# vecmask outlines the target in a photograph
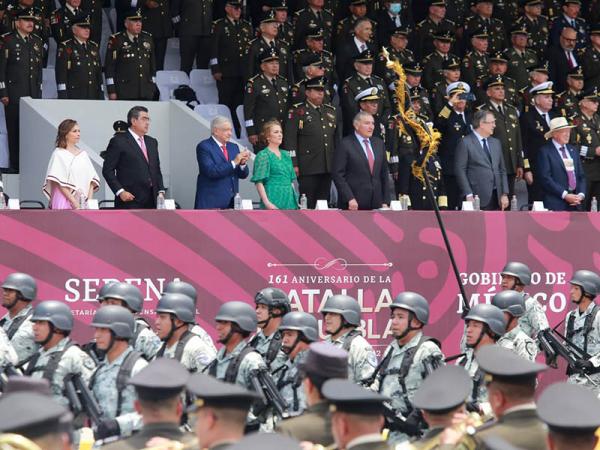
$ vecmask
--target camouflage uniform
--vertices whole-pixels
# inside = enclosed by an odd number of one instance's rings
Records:
[[[276,380],[277,387],[288,405],[289,406],[288,413],[292,416],[300,415],[305,410],[307,406],[305,390],[302,385],[302,378],[299,373],[299,365],[305,360],[307,353],[307,349],[298,353],[293,360],[288,359],[273,375]]]
[[[525,299],[525,314],[519,318],[519,327],[525,334],[535,340],[541,330],[549,328],[548,320],[542,307],[536,299],[524,293]]]
[[[213,341],[209,334],[199,325],[195,324],[191,327],[190,331],[194,334],[198,335],[203,341],[213,349],[216,354],[216,350],[217,351]]]
[[[253,370],[264,368],[267,366],[258,352],[249,352],[240,363],[238,372],[236,378],[235,383],[244,387],[250,390],[254,390],[251,380],[253,376]],[[227,368],[232,361],[248,344],[244,341],[241,341],[232,352],[226,354],[226,348],[224,347],[218,351],[215,359],[216,367],[216,378],[222,380],[225,378]]]
[[[142,424],[142,417],[134,410],[134,401],[136,398],[134,386],[129,385],[120,393],[121,399],[120,409],[118,405],[119,395],[116,381],[121,366],[125,359],[133,350],[130,346],[121,355],[111,362],[106,359],[99,365],[92,378],[92,382],[90,387],[92,392],[103,412],[103,419],[115,419],[119,425],[121,436],[131,435],[133,431],[141,428]],[[147,362],[143,358],[139,358],[134,365],[130,376],[134,376],[147,366]],[[119,409],[120,415],[116,416]]]
[[[140,326],[144,328],[139,333],[133,345],[134,349],[142,354],[148,360],[153,359],[161,346],[161,342],[159,338],[146,323],[145,321],[140,318],[136,318],[134,336]]]
[[[378,364],[377,357],[371,345],[362,335],[356,335],[353,339],[348,350],[349,355],[348,359],[349,371],[349,378],[356,383],[359,383],[363,380],[370,378]],[[333,336],[329,335],[323,340],[332,344],[337,347],[343,348],[346,340],[350,331],[339,337],[335,340],[331,340]]]
[[[456,364],[462,366],[469,374],[473,380],[474,383],[471,395],[469,397],[468,401],[479,404],[488,402],[488,396],[487,389],[484,382],[483,373],[479,368],[479,366],[475,358],[475,353],[472,348],[468,348],[463,356],[458,359]]]
[[[32,323],[29,316],[21,324],[10,340],[11,343],[18,357],[18,364],[22,363],[34,354],[39,347],[34,341],[33,330],[33,321]],[[15,317],[11,318],[8,313],[1,319],[2,327],[7,334],[11,325],[15,319],[24,316],[31,315],[32,310],[32,306],[28,305],[19,312]]]
[[[565,336],[575,345],[594,357],[590,360],[595,367],[600,367],[600,313],[596,314],[589,333],[586,340],[583,332],[587,316],[591,315],[594,309],[599,307],[593,301],[582,315],[577,308],[568,312],[565,321]],[[586,377],[578,374],[570,374],[568,382],[585,385],[595,388],[596,390],[600,389],[592,384]],[[569,333],[569,322],[573,321],[573,333]],[[600,383],[600,373],[592,375],[597,379]]]
[[[209,347],[201,338],[194,334],[186,343],[182,353],[180,362],[189,372],[202,372],[215,357],[216,353],[213,348]],[[166,347],[162,356],[168,358],[175,359],[176,355],[176,351],[179,341],[176,341],[171,347]]]
[[[511,330],[506,332],[497,342],[498,345],[513,351],[520,356],[534,362],[537,355],[537,350],[535,342],[521,330],[518,325]]]
[[[18,360],[17,354],[12,346],[4,329],[0,328],[0,367],[3,367],[9,364],[14,366]]]
[[[265,336],[261,328],[252,339],[252,345],[256,350],[263,358],[266,362],[266,356],[268,352],[271,343],[276,333],[274,333],[269,336]],[[270,364],[270,370],[273,374],[280,367],[286,364],[288,358],[286,354],[280,349],[279,350],[276,356]]]

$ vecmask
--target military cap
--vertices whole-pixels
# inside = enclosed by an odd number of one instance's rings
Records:
[[[358,93],[355,97],[355,101],[359,102],[362,101],[379,100],[380,98],[378,88],[374,87],[372,87]]]
[[[89,13],[85,12],[84,12],[77,14],[71,21],[71,25],[76,25],[82,27],[90,27],[91,25],[91,19]]]
[[[47,379],[27,376],[9,376],[7,379],[3,394],[5,395],[16,392],[33,392],[48,396],[52,395],[49,382]]]
[[[538,72],[542,73],[549,74],[549,70],[548,63],[547,61],[540,61],[539,65],[530,69],[530,72]]]
[[[543,0],[524,0],[523,5],[524,6],[532,6],[543,5]]]
[[[506,63],[509,61],[508,60],[504,54],[504,53],[500,51],[490,55],[489,60],[491,62],[502,62]]]
[[[122,120],[118,120],[113,123],[113,130],[116,132],[123,132],[127,131],[128,127],[128,123]]]
[[[300,442],[288,436],[276,433],[253,433],[244,436],[241,440],[234,444],[227,447],[228,450],[297,450],[301,450]]]
[[[301,372],[322,377],[327,379],[332,378],[348,378],[348,352],[329,343],[323,342],[311,343],[305,359],[300,365]]]
[[[423,70],[419,63],[417,62],[410,62],[412,63],[408,63],[403,67],[406,74],[415,75],[413,76],[418,76],[422,75]]]
[[[140,8],[131,8],[125,17],[128,20],[142,20],[142,13]]]
[[[595,23],[590,26],[590,35],[599,34],[600,34],[600,23]]]
[[[373,63],[374,57],[373,52],[368,49],[353,57],[355,62],[363,63],[370,64],[368,63]]]
[[[323,64],[322,58],[319,55],[315,54],[311,54],[303,61],[302,65],[303,67],[314,66],[322,66]]]
[[[270,10],[272,11],[267,12],[260,22],[261,24],[266,23],[273,23],[277,22],[277,19],[275,17],[274,11]]]
[[[406,37],[410,35],[411,29],[404,25],[403,25],[395,27],[392,31],[392,35],[397,36],[404,36]]]
[[[180,394],[189,379],[189,373],[179,361],[168,358],[158,358],[150,363],[143,369],[129,380],[129,384],[133,385],[139,398],[144,400],[160,400],[174,397]]]
[[[419,90],[419,85],[409,89],[410,99],[413,100],[417,100],[421,98],[421,94]]]
[[[311,79],[306,82],[305,87],[307,89],[325,89],[325,87],[326,81],[324,77],[316,77]]]
[[[526,383],[534,380],[538,373],[547,369],[546,365],[533,362],[519,356],[511,350],[495,345],[486,345],[476,352],[476,359],[480,367],[486,374],[485,381],[496,381],[508,383],[519,384]]]
[[[258,394],[252,391],[247,390],[241,386],[236,384],[226,383],[206,374],[201,373],[197,373],[190,376],[186,385],[187,389],[194,395],[195,400],[189,410],[193,411],[205,406],[226,408],[248,410],[253,402],[259,398]]]
[[[576,79],[580,79],[583,80],[584,78],[583,70],[581,64],[577,67],[569,69],[568,74],[568,76]]]
[[[240,7],[242,6],[242,2],[240,1],[229,0],[225,3],[235,7]]]
[[[434,39],[441,41],[451,42],[452,41],[454,36],[450,30],[440,30],[433,35]]]
[[[367,4],[366,0],[351,0],[350,5],[351,6],[360,6],[365,5]]]
[[[435,413],[436,412],[441,413],[448,412],[463,404],[469,396],[472,390],[472,381],[469,375],[462,366],[456,366],[446,365],[438,368],[427,377],[415,393],[412,403],[415,408],[421,409]],[[447,388],[452,385],[452,389]]]
[[[455,70],[460,69],[460,64],[461,64],[459,59],[455,57],[450,57],[442,62],[442,69],[445,70]]]
[[[322,386],[321,393],[330,405],[330,412],[336,411],[362,414],[367,415],[374,415],[383,414],[384,408],[384,403],[390,399],[371,390],[365,388],[347,379],[334,378],[326,381]]]
[[[0,397],[0,432],[21,434],[29,438],[33,438],[56,432],[60,429],[65,420],[68,415],[68,410],[64,407],[55,401],[52,397],[35,392],[14,392]]]
[[[545,82],[533,87],[529,90],[530,94],[534,95],[543,94],[554,94],[553,87],[553,82],[551,81],[547,81],[549,82]]]
[[[579,100],[587,99],[589,100],[596,101],[600,101],[600,93],[598,92],[598,88],[595,86],[591,86],[583,91],[579,96]]]
[[[285,0],[275,0],[270,3],[272,3],[271,7],[275,10],[287,10],[288,8],[287,1]]]
[[[445,0],[427,0],[427,7],[434,6],[438,6],[445,7],[447,6]]]
[[[511,35],[519,35],[517,34],[525,35],[529,36],[529,33],[524,24],[522,25],[518,24],[514,26],[513,26],[510,31]]]
[[[310,29],[308,30],[305,36],[305,38],[316,40],[320,40],[324,39],[324,35],[323,30],[324,29],[316,27],[318,28]]]
[[[279,51],[275,48],[266,48],[260,55],[260,62],[263,63],[272,61],[277,60],[278,62],[279,58]]]
[[[581,5],[581,1],[579,0],[563,0],[563,5],[570,4],[576,4]]]
[[[472,3],[474,5],[476,5],[480,3],[494,3],[494,0],[473,0]]]
[[[17,19],[30,19],[35,20],[39,19],[40,15],[40,11],[36,8],[34,7],[30,7],[28,8],[21,8],[21,9],[17,11],[16,16]]]
[[[483,83],[483,88],[486,90],[491,87],[500,86],[504,86],[504,81],[502,76],[500,75],[495,75],[497,76],[492,76],[485,79]]]
[[[547,424],[550,429],[554,431],[572,434],[587,432],[593,432],[600,424],[600,400],[587,388],[579,385],[563,382],[550,385],[545,389],[539,397],[537,403],[537,412],[540,419]]]
[[[446,95],[450,96],[458,92],[459,93],[470,93],[471,90],[470,85],[462,81],[458,81],[452,83],[447,86],[446,91]]]
[[[487,27],[481,27],[477,29],[472,33],[471,34],[471,38],[476,37],[474,38],[486,39],[489,37],[489,33]]]

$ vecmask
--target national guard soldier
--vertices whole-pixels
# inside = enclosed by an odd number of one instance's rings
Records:
[[[586,209],[590,210],[592,198],[600,199],[600,117],[598,114],[598,107],[600,100],[598,88],[594,86],[585,90],[581,96],[579,102],[579,109],[580,113],[575,117],[573,122],[576,126],[575,132],[572,138],[580,148],[580,156],[582,156],[582,163],[586,180]]]
[[[192,299],[184,294],[174,293],[166,293],[161,296],[156,308],[157,316],[155,322],[156,334],[164,342],[156,354],[156,358],[165,357],[178,360],[189,372],[202,372],[214,358],[216,353],[214,348],[208,345],[198,336],[190,330],[191,324],[195,323],[195,305]]]
[[[81,5],[81,0],[67,0],[63,6],[57,9],[52,12],[50,21],[51,25],[52,35],[58,45],[73,37],[72,31],[73,19],[77,16],[88,13],[82,10]]]
[[[489,37],[487,28],[483,27],[472,32],[470,39],[472,50],[467,53],[463,59],[461,69],[462,78],[472,87],[481,87],[482,81],[488,73],[489,61],[487,52],[489,45]]]
[[[449,85],[458,82],[461,77],[460,59],[454,57],[450,57],[442,62],[442,69],[443,79],[436,83],[431,93],[431,98],[433,106],[433,112],[435,116],[440,113],[444,106],[448,104],[448,98],[447,89]]]
[[[291,87],[291,100],[292,104],[303,103],[306,99],[305,93],[307,84],[315,84],[314,80],[317,79],[324,82],[324,103],[330,104],[334,93],[330,86],[329,80],[324,79],[325,70],[323,66],[323,63],[317,55],[313,55],[309,58],[304,58],[303,77]]]
[[[0,327],[0,367],[13,366],[17,365],[18,359],[17,354],[12,345],[4,329]]]
[[[359,331],[361,315],[360,305],[354,298],[339,293],[328,298],[321,309],[327,335],[324,341],[343,349],[348,352],[349,379],[358,384],[371,377],[377,365],[377,357],[372,347]]]
[[[105,352],[106,356],[92,376],[90,384],[90,389],[102,410],[102,421],[97,425],[94,434],[97,441],[116,436],[127,436],[142,427],[141,418],[134,408],[135,394],[133,386],[127,384],[130,378],[140,372],[147,364],[146,360],[137,352],[133,349],[129,343],[134,334],[135,322],[133,314],[126,308],[114,305],[107,305],[98,309],[90,325],[95,328],[94,336],[98,349]]]
[[[384,439],[380,431],[384,423],[385,403],[391,399],[353,383],[349,380],[332,379],[327,381],[323,385],[322,392],[329,405],[331,413],[331,426],[337,448],[369,450],[387,450],[391,448]]]
[[[489,40],[488,52],[492,54],[502,51],[507,47],[506,36],[506,32],[502,21],[492,16],[494,8],[494,4],[493,0],[474,0],[475,10],[475,14],[466,19],[464,27],[464,36],[471,36],[474,31],[482,28],[486,28],[488,33],[488,42]]]
[[[534,404],[538,373],[546,370],[547,366],[527,360],[518,356],[509,350],[495,345],[490,345],[478,350],[476,358],[481,369],[485,374],[485,379],[490,399],[490,403],[496,420],[492,420],[475,429],[474,433],[467,433],[455,431],[451,434],[445,432],[441,443],[448,444],[459,444],[453,448],[462,449],[473,449],[480,450],[487,449],[484,439],[491,437],[501,438],[516,448],[521,448],[533,450],[546,450],[545,440],[547,432],[546,428],[539,418]]]
[[[465,403],[471,392],[472,386],[472,381],[468,373],[461,367],[448,365],[439,367],[429,375],[415,393],[412,402],[414,407],[421,410],[424,421],[428,424],[428,429],[420,439],[411,442],[413,450],[422,450],[439,448],[440,436],[444,429],[454,426],[454,415],[466,413]],[[448,390],[446,386],[453,386]]]
[[[0,99],[4,105],[9,149],[9,172],[18,173],[19,165],[19,99],[23,97],[42,98],[42,72],[45,53],[42,38],[33,33],[35,20],[38,20],[37,13],[33,8],[19,10],[16,14],[15,30],[3,35],[0,44]]]
[[[194,431],[198,441],[197,448],[212,450],[225,450],[243,437],[246,423],[246,418],[253,402],[257,400],[259,396],[254,392],[239,386],[223,382],[204,374],[193,374],[186,385],[187,389],[194,397],[194,403],[187,411],[196,417]]]
[[[237,106],[243,104],[243,93],[244,77],[246,70],[244,66],[245,56],[248,51],[253,35],[252,25],[247,20],[241,20],[241,1],[227,1],[225,7],[226,17],[219,19],[213,23],[212,36],[213,34],[211,58],[209,62],[213,77],[216,81],[219,95],[219,103],[227,106],[232,113],[236,111]],[[236,114],[233,114],[233,119],[237,131],[241,128]]]
[[[360,92],[356,95],[355,100],[359,106],[359,110],[366,112],[372,116],[373,116],[375,129],[372,135],[381,138],[385,143],[386,135],[386,126],[389,120],[389,116],[383,116],[379,111],[379,101],[381,97],[377,88],[373,87]]]
[[[331,12],[324,9],[322,0],[307,0],[308,7],[295,12],[293,20],[294,28],[294,39],[293,50],[303,48],[304,38],[310,30],[319,29],[323,29],[324,41],[324,48],[329,51],[332,51],[333,16]]]
[[[262,73],[263,55],[273,54],[277,54],[279,63],[279,74],[291,82],[293,78],[291,52],[287,43],[277,38],[278,32],[277,22],[273,13],[266,15],[261,22],[259,28],[260,36],[250,42],[248,51],[246,67],[246,80],[250,79],[256,75]]]
[[[578,54],[578,59],[583,69],[585,84],[586,88],[593,87],[597,87],[600,91],[600,23],[591,26],[590,36],[591,45]]]
[[[336,83],[336,74],[333,62],[334,61],[333,54],[323,48],[323,29],[310,30],[305,39],[306,47],[293,52],[294,68],[294,75],[295,79],[300,79],[304,76],[303,71],[303,67],[305,67],[305,61],[312,58],[313,56],[317,56],[322,62],[323,67],[325,71],[325,76],[330,83]]]
[[[391,328],[394,340],[387,348],[381,362],[370,380],[371,388],[391,398],[391,405],[397,417],[393,422],[388,416],[390,433],[389,441],[396,443],[406,440],[408,436],[419,436],[423,427],[420,413],[412,404],[412,398],[427,376],[436,368],[443,363],[443,356],[438,342],[423,334],[423,327],[429,323],[429,306],[427,300],[418,293],[406,291],[399,293],[390,305],[391,313]]]
[[[515,193],[515,180],[523,178],[523,146],[520,128],[519,117],[519,111],[513,106],[505,101],[506,95],[504,80],[500,75],[487,78],[483,83],[482,87],[485,91],[487,99],[481,108],[486,109],[493,113],[496,123],[493,136],[501,141],[504,158],[509,190],[509,197],[512,198]]]
[[[260,150],[258,134],[262,131],[262,126],[269,120],[276,119],[283,123],[289,100],[289,94],[288,81],[283,77],[279,75],[280,64],[278,51],[273,49],[262,53],[261,58],[261,69],[262,73],[249,79],[247,83],[244,98],[244,112],[245,124],[250,142]]]
[[[108,44],[105,62],[106,85],[110,100],[155,100],[156,92],[155,77],[156,69],[152,37],[142,29],[141,10],[129,13],[125,20],[125,26],[126,30],[112,35]]]
[[[516,25],[511,31],[511,39],[512,47],[508,48],[504,53],[507,60],[507,75],[516,81],[517,90],[525,89],[529,81],[529,74],[531,70],[539,65],[539,59],[535,52],[528,47],[528,41],[529,33],[526,28],[521,25]]]
[[[502,336],[506,330],[503,312],[495,306],[488,304],[478,304],[473,306],[464,318],[466,326],[466,351],[458,356],[456,364],[465,368],[473,380],[473,385],[468,405],[469,410],[487,415],[489,411],[488,394],[484,380],[484,375],[479,366],[478,361],[475,356],[476,352],[480,351],[483,347],[494,345]]]
[[[115,305],[127,308],[135,316],[135,324],[134,333],[131,342],[133,348],[144,356],[148,360],[153,359],[156,355],[161,346],[161,342],[158,336],[155,334],[147,320],[140,316],[143,306],[143,299],[142,294],[137,287],[125,282],[119,282],[117,283],[112,283],[107,287],[99,301],[101,305]]]
[[[351,14],[338,22],[336,30],[333,48],[338,48],[343,43],[353,38],[353,32],[355,23],[359,19],[367,16],[367,0],[350,0],[345,3],[349,3],[349,9]],[[377,34],[376,27],[378,23],[370,18],[372,26],[372,35],[371,42],[375,43]]]
[[[542,15],[542,0],[524,0],[524,14],[516,20],[516,26],[525,30],[528,34],[529,42],[527,45],[536,55],[539,60],[544,59],[547,47],[549,43],[549,22],[548,17]]]
[[[9,340],[17,355],[17,365],[23,364],[37,351],[38,347],[34,339],[33,324],[30,319],[33,312],[31,304],[35,299],[37,291],[37,285],[35,280],[30,275],[23,273],[12,273],[2,282],[3,297],[2,305],[8,312],[0,321],[0,325],[6,333]]]
[[[503,311],[506,325],[506,332],[497,342],[498,345],[513,351],[519,356],[534,362],[537,355],[537,350],[535,341],[523,332],[519,325],[519,320],[525,313],[525,302],[522,294],[516,291],[510,290],[505,290],[494,295],[491,304]]]
[[[256,349],[263,359],[272,373],[284,364],[287,359],[285,353],[281,350],[282,346],[282,334],[279,329],[283,318],[291,310],[289,298],[285,292],[280,289],[276,288],[267,287],[258,292],[254,298],[257,321],[259,331],[249,340],[248,345]]]
[[[68,337],[73,328],[73,315],[68,305],[58,301],[49,300],[40,302],[34,309],[31,318],[35,341],[41,347],[30,360],[24,373],[25,375],[48,380],[53,397],[56,401],[64,406],[73,408],[64,393],[66,377],[79,377],[84,384],[88,385],[95,368],[95,362]]]
[[[180,42],[180,53],[181,59],[180,70],[189,74],[193,67],[195,62],[198,69],[207,69],[211,53],[206,50],[210,48],[211,32],[213,16],[213,0],[171,0],[171,13],[172,21]]]
[[[543,308],[537,300],[524,291],[526,287],[531,284],[531,271],[529,267],[522,262],[512,261],[508,261],[501,272],[501,288],[504,290],[513,290],[522,294],[525,300],[525,313],[519,319],[519,326],[524,333],[536,341],[539,331],[549,328],[549,323]]]
[[[375,73],[379,76],[384,79],[387,87],[392,92],[395,88],[395,83],[397,76],[394,71],[386,67],[388,57],[393,61],[397,61],[405,68],[407,64],[411,64],[415,62],[415,58],[413,52],[407,48],[410,29],[405,26],[401,26],[394,29],[390,36],[389,46],[384,47],[388,53],[387,58],[382,48],[377,58],[375,65]]]
[[[453,58],[458,59],[456,55],[450,53],[450,48],[453,40],[453,36],[450,31],[439,31],[434,37],[433,43],[435,50],[423,59],[423,83],[424,87],[431,91],[437,82],[442,80],[442,71],[443,61]]]
[[[189,372],[177,361],[164,358],[160,358],[152,362],[129,380],[129,384],[134,386],[136,395],[136,408],[142,417],[144,424],[140,430],[132,436],[101,447],[107,450],[134,450],[154,445],[151,441],[156,442],[157,438],[192,446],[196,437],[191,433],[182,431],[180,426],[184,405],[182,405],[182,394],[189,378]]]
[[[417,95],[421,104],[421,109],[420,114],[426,117],[428,122],[433,122],[434,115],[432,111],[432,106],[428,90],[421,85],[422,72],[422,68],[419,63],[410,63],[403,67],[406,75],[406,84],[410,87],[411,93]]]
[[[558,110],[563,117],[571,117],[575,115],[579,115],[579,101],[583,90],[584,82],[583,72],[581,66],[579,66],[570,70],[566,78],[566,83],[567,89],[564,91],[556,95],[554,107]]]
[[[298,177],[300,193],[307,195],[307,207],[312,210],[319,199],[329,201],[331,188],[331,169],[336,138],[339,134],[337,123],[337,112],[334,106],[324,103],[325,89],[325,81],[321,78],[314,78],[307,83],[305,93],[306,101],[295,105],[290,109],[288,119],[285,123],[284,137],[285,147],[290,152]]]
[[[104,99],[102,71],[98,44],[89,40],[90,30],[90,20],[89,15],[83,14],[72,18],[72,30],[73,38],[66,41],[59,45],[56,61],[55,73],[57,85],[58,97],[62,99]]]
[[[164,69],[164,63],[167,47],[168,40],[173,34],[173,26],[170,14],[170,4],[169,0],[149,0],[142,4],[142,28],[147,32],[151,34],[153,42],[156,68],[157,71]]]
[[[434,36],[441,31],[449,31],[454,34],[456,31],[456,24],[446,18],[447,5],[445,0],[427,0],[428,13],[427,17],[416,25],[413,38],[414,42],[415,57],[418,61],[435,50],[433,43]]]
[[[303,312],[289,312],[283,318],[279,330],[282,334],[282,350],[287,356],[286,363],[273,373],[278,388],[289,406],[288,415],[295,416],[300,414],[307,408],[305,392],[302,386],[301,365],[306,358],[310,343],[319,341],[318,321],[313,315]]]
[[[329,446],[334,443],[331,427],[331,420],[329,406],[322,394],[323,384],[328,380],[334,378],[348,378],[348,353],[344,350],[325,342],[315,342],[310,345],[305,359],[300,368],[303,379],[302,383],[308,407],[302,415],[287,419],[280,422],[276,425],[276,431],[281,434],[288,435],[301,441],[306,441],[325,446]]]

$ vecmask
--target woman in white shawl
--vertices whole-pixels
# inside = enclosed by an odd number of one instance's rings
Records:
[[[44,184],[43,191],[49,200],[49,209],[78,209],[80,204],[80,196],[84,197],[85,201],[92,198],[93,194],[99,187],[99,178],[87,153],[77,147],[80,137],[80,128],[77,122],[71,119],[65,119],[59,126],[56,141],[56,147],[50,159]]]

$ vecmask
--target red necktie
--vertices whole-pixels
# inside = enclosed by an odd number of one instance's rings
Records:
[[[575,67],[574,62],[572,58],[571,52],[569,51],[567,51],[567,56],[568,66],[569,68],[573,68]]]
[[[369,143],[369,139],[364,139],[363,141],[367,150],[367,154],[368,162],[371,174],[373,174],[374,166],[374,155]]]
[[[229,161],[229,159],[228,152],[226,148],[226,145],[223,145],[221,148],[223,152],[224,156],[227,161]]]
[[[139,140],[140,146],[146,160],[147,161],[149,161],[147,151],[143,137],[140,137]]]

